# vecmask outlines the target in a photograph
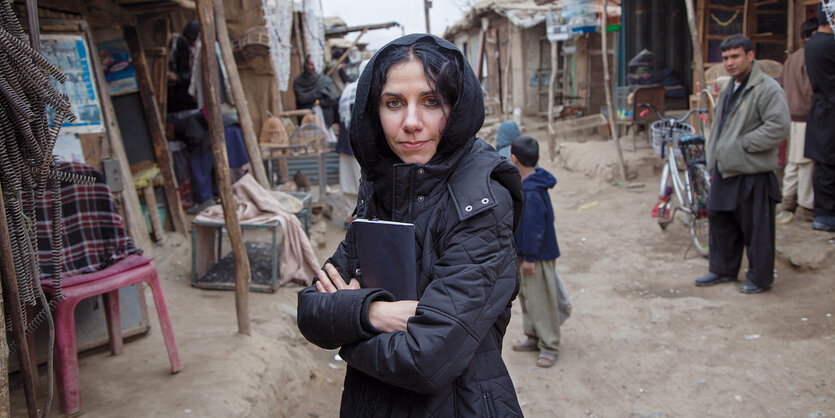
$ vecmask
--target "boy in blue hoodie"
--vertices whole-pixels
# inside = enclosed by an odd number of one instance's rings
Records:
[[[537,367],[551,367],[556,360],[559,351],[560,333],[560,324],[558,311],[555,260],[560,256],[554,225],[554,214],[548,190],[555,186],[556,180],[552,174],[540,167],[536,167],[539,156],[539,148],[536,139],[526,136],[521,136],[513,141],[511,148],[511,160],[520,170],[524,195],[524,207],[521,221],[515,235],[518,273],[520,284],[519,299],[522,307],[524,332],[528,339],[512,345],[515,351],[539,351]]]

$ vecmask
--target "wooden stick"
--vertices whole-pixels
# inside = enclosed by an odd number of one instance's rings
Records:
[[[236,309],[239,333],[250,335],[250,322],[248,312],[248,295],[250,280],[250,267],[242,238],[242,231],[237,217],[235,204],[233,200],[229,169],[220,104],[218,61],[214,46],[216,41],[216,32],[212,7],[212,0],[196,0],[202,46],[202,85],[207,106],[209,130],[210,130],[216,180],[221,200],[226,227],[232,249],[235,266],[235,277]]]
[[[556,81],[558,69],[558,56],[557,41],[550,41],[551,53],[551,73],[549,82],[548,113],[547,127],[551,161],[554,160],[556,153],[556,134],[552,129],[551,125],[554,119],[554,86]]]
[[[706,85],[704,70],[704,65],[701,46],[699,39],[699,34],[697,30],[695,14],[695,9],[693,4],[693,0],[685,0],[685,3],[687,11],[688,23],[690,31],[693,50],[693,56],[698,80],[700,103],[699,107],[706,108],[706,104],[708,103],[705,90],[707,86]]]
[[[604,78],[604,87],[608,112],[608,117],[611,130],[611,134],[616,146],[617,153],[620,171],[621,176],[624,182],[628,181],[626,171],[623,155],[619,140],[616,121],[616,117],[612,100],[612,90],[610,78],[608,59],[607,38],[608,38],[606,29],[608,12],[607,12],[608,0],[603,0],[603,6],[601,23],[603,72]]]
[[[153,184],[153,180],[150,185],[142,189],[143,194],[151,223],[154,236],[157,241],[161,241],[164,237],[164,232],[157,207],[157,202]]]
[[[164,189],[170,216],[175,231],[184,235],[187,231],[187,226],[171,158],[163,120],[156,100],[153,93],[151,76],[136,26],[126,25],[123,29],[126,42],[130,51],[145,115],[147,122],[157,163],[164,180]]]
[[[233,53],[229,38],[224,7],[222,0],[213,0],[214,12],[218,41],[229,80],[232,93],[238,113],[238,120],[241,126],[244,142],[255,178],[262,187],[269,190],[269,183],[254,128],[249,108]]]
[[[36,373],[37,369],[33,371],[30,356],[35,354],[29,352],[25,329],[22,319],[22,310],[12,256],[12,250],[4,201],[2,197],[2,190],[0,186],[0,278],[7,297],[3,299],[9,304],[10,320],[15,339],[20,367],[22,373],[25,396],[29,418],[34,418],[39,416],[33,373]]]
[[[103,70],[98,59],[90,59],[95,73],[97,92],[100,98],[106,127],[106,131],[112,156],[119,164],[123,190],[122,195],[124,203],[125,221],[129,233],[134,240],[137,246],[150,256],[153,250],[151,239],[141,209],[138,194],[133,181],[120,130],[110,95],[106,87]],[[100,56],[92,35],[88,32],[87,40],[94,58]]]

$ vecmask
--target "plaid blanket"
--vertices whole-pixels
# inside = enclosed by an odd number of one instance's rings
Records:
[[[102,175],[86,164],[70,162],[61,162],[57,167],[59,171],[93,177],[97,180],[90,186],[65,182],[61,182],[61,198],[63,214],[63,266],[62,277],[66,277],[98,271],[132,254],[141,253],[123,227],[122,220],[114,206],[111,195]],[[53,197],[49,185],[43,195],[36,202],[36,222],[39,265],[42,279],[50,279],[55,277],[51,256],[52,230],[51,214]]]

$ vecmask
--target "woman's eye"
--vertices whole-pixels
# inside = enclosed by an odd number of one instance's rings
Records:
[[[403,104],[398,100],[394,99],[390,99],[385,102],[386,107],[391,108],[396,108],[401,106]]]
[[[435,107],[440,105],[440,102],[434,97],[431,96],[424,99],[424,104],[431,107]]]

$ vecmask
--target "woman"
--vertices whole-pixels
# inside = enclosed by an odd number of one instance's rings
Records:
[[[431,35],[415,34],[400,38],[383,47],[371,60],[359,80],[351,126],[351,144],[363,171],[356,214],[360,217],[415,223],[418,301],[396,301],[383,289],[361,288],[356,276],[358,265],[352,229],[326,264],[315,285],[299,291],[298,326],[308,340],[326,349],[341,347],[340,354],[348,364],[341,406],[341,416],[522,416],[514,388],[501,357],[502,340],[510,317],[510,303],[518,291],[513,233],[521,211],[521,183],[518,170],[475,135],[484,120],[483,101],[477,78],[459,50],[453,44]]]

